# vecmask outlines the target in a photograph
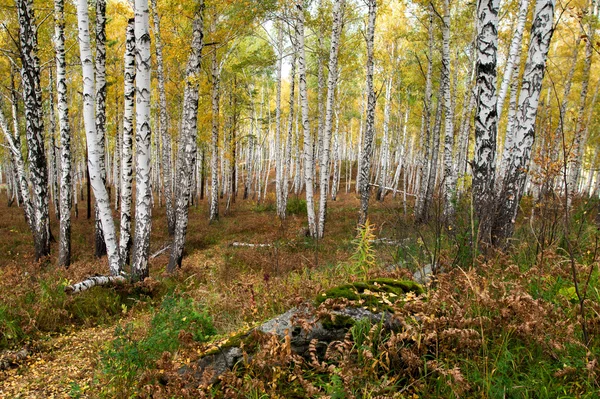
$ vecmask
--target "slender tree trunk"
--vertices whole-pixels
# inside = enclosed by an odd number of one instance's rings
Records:
[[[493,229],[492,236],[495,245],[504,245],[506,241],[512,234],[519,204],[524,191],[535,131],[535,122],[545,69],[548,50],[553,33],[554,13],[555,0],[537,0],[536,4],[526,65],[523,77],[522,87],[519,97],[515,123],[515,136],[514,145],[509,149],[510,155],[498,204],[498,209]]]
[[[303,0],[296,0],[297,15],[296,32],[298,47],[299,92],[300,92],[302,119],[301,117],[304,136],[304,163],[307,211],[308,226],[310,237],[317,237],[317,228],[315,218],[314,202],[313,181],[314,156],[309,124],[308,92],[307,91],[305,50],[304,39],[304,11]]]
[[[114,223],[110,206],[110,199],[101,175],[100,161],[101,151],[97,145],[96,121],[94,117],[95,102],[94,81],[94,67],[90,45],[89,21],[87,0],[78,0],[77,6],[80,52],[83,74],[83,112],[88,152],[88,167],[90,182],[94,192],[104,235],[104,239],[106,244],[111,275],[115,276],[120,274],[121,270]]]
[[[503,108],[513,74],[518,74],[520,61],[520,55],[522,51],[522,41],[525,24],[527,20],[527,16],[529,7],[529,0],[520,0],[517,23],[513,35],[509,51],[508,58],[506,63],[497,101],[497,114],[499,119],[502,115]]]
[[[151,135],[150,112],[151,90],[151,59],[149,25],[149,13],[148,0],[135,0],[136,78],[136,181],[135,232],[132,263],[132,277],[134,281],[142,280],[149,276],[148,264],[150,237],[152,218],[151,153]]]
[[[59,251],[58,262],[60,266],[68,267],[71,262],[71,207],[72,203],[71,182],[71,135],[69,121],[69,115],[67,85],[66,74],[65,39],[64,0],[55,0],[55,34],[54,38],[56,53],[56,60],[57,78],[56,87],[57,93],[61,154],[60,199],[60,228]]]
[[[132,183],[133,177],[133,121],[135,94],[135,79],[136,75],[135,60],[136,42],[135,44],[134,19],[129,20],[126,32],[126,48],[124,58],[124,104],[122,146],[121,191],[120,234],[120,254],[121,268],[129,263],[132,244],[131,229]]]
[[[25,165],[21,151],[20,138],[18,137],[18,133],[11,134],[2,110],[2,98],[0,95],[0,127],[2,130],[11,153],[12,161],[15,173],[16,173],[16,181],[15,185],[22,202],[25,218],[32,232],[34,239],[36,238],[36,232],[33,207],[30,196],[29,187],[29,183],[27,179]]]
[[[375,118],[376,96],[373,83],[374,65],[374,35],[375,29],[377,0],[368,0],[368,24],[366,36],[367,50],[367,66],[366,71],[367,93],[367,106],[365,135],[362,153],[361,169],[359,172],[359,187],[361,202],[360,207],[358,224],[363,225],[366,223],[368,214],[368,205],[370,196],[369,177],[369,172],[371,168],[372,155],[373,151],[373,143],[375,131]]]
[[[455,213],[454,204],[456,192],[456,173],[454,165],[453,153],[454,143],[454,110],[451,89],[451,83],[450,79],[451,75],[450,66],[450,7],[449,0],[444,0],[443,33],[442,60],[442,83],[444,87],[443,100],[445,117],[444,150],[444,217],[452,219]]]
[[[389,159],[389,128],[391,104],[392,77],[390,77],[387,82],[386,91],[384,113],[382,148],[382,155],[380,164],[381,174],[380,172],[379,186],[377,192],[376,199],[383,202],[385,195],[385,188],[388,184],[387,179]]]
[[[420,137],[424,139],[422,145],[424,153],[419,165],[420,184],[415,207],[415,218],[417,222],[424,222],[427,218],[427,211],[429,204],[426,203],[429,180],[431,158],[430,157],[431,153],[430,149],[431,143],[431,102],[432,98],[433,44],[434,37],[433,26],[433,8],[429,4],[428,45],[428,64],[426,78],[425,96],[423,100],[423,112],[421,126],[421,133]]]
[[[171,145],[171,138],[169,134],[168,125],[167,102],[166,96],[164,67],[162,41],[160,31],[160,18],[158,11],[157,0],[152,0],[153,15],[157,68],[157,73],[159,96],[159,135],[162,141],[163,182],[167,221],[169,234],[173,236],[175,227],[175,215],[173,205],[173,194],[172,189],[173,185],[172,178]]]
[[[583,157],[587,140],[587,134],[589,130],[584,124],[584,119],[588,94],[593,53],[596,33],[594,19],[597,21],[597,17],[594,10],[595,2],[592,2],[589,12],[591,18],[589,23],[587,33],[582,27],[582,35],[586,35],[585,56],[583,74],[580,92],[579,105],[576,121],[575,130],[575,136],[573,140],[573,154],[568,178],[569,200],[578,191],[577,186],[580,176]]]
[[[95,67],[96,79],[95,84],[96,96],[95,100],[96,110],[96,143],[99,153],[99,160],[100,174],[103,182],[106,186],[106,148],[105,144],[106,140],[106,96],[107,92],[106,81],[106,0],[96,0],[96,50]],[[96,223],[95,236],[95,256],[99,258],[107,254],[107,250],[103,235],[102,226],[100,221],[98,208],[96,205],[95,210]]]
[[[220,73],[218,64],[216,51],[214,51],[212,59],[212,125],[211,148],[212,153],[211,158],[211,193],[209,215],[209,220],[214,221],[218,219],[219,215],[218,191],[219,187],[218,181],[219,149],[218,140],[219,142],[219,121],[220,81]]]
[[[50,244],[48,190],[48,175],[43,138],[44,127],[43,122],[39,59],[37,53],[38,49],[37,28],[33,7],[33,0],[16,0],[20,29],[19,33],[21,62],[22,62],[21,74],[23,91],[23,98],[25,103],[26,133],[28,148],[28,157],[31,183],[33,188],[32,203],[35,230],[34,235],[35,259],[39,259],[50,254]]]
[[[497,99],[496,90],[497,72],[498,16],[499,0],[486,1],[479,0],[477,10],[477,62],[476,66],[477,82],[476,89],[477,107],[475,117],[475,148],[473,164],[473,204],[476,215],[479,221],[479,239],[485,243],[491,243],[491,226],[493,222],[494,196],[495,158],[498,119],[497,110]]]
[[[204,9],[204,0],[197,0],[193,24],[192,43],[191,52],[188,58],[186,69],[186,84],[184,92],[184,98],[182,120],[182,126],[180,134],[179,145],[183,148],[182,159],[178,160],[177,180],[179,188],[176,200],[176,217],[175,232],[167,272],[173,273],[177,267],[181,267],[188,223],[189,196],[192,185],[192,178],[196,157],[197,148],[196,144],[197,118],[199,95],[199,86],[198,77],[201,67],[201,54],[203,45]],[[213,144],[212,172],[214,180],[216,166],[215,161],[215,149]],[[214,186],[212,194],[216,193]]]
[[[343,17],[345,4],[345,0],[337,0],[334,2],[333,17],[333,23],[331,39],[331,45],[328,68],[329,72],[327,86],[327,93],[325,119],[325,123],[323,132],[322,152],[320,162],[319,216],[318,225],[318,238],[322,238],[324,234],[326,218],[327,200],[330,174],[329,171],[331,138],[333,126],[333,120],[335,93],[337,85],[338,73],[338,57],[341,32],[343,28]]]
[[[49,133],[50,141],[48,145],[50,163],[49,161],[50,169],[50,181],[52,196],[52,201],[54,206],[55,216],[60,222],[59,188],[58,190],[58,174],[59,164],[55,139],[56,133],[56,118],[54,104],[54,82],[52,70],[51,68],[49,71],[49,85],[48,89],[49,93]]]
[[[280,23],[277,29],[277,46],[278,58],[276,70],[276,109],[275,122],[276,126],[275,133],[275,154],[276,184],[276,202],[277,214],[282,221],[286,218],[286,210],[283,204],[283,177],[282,166],[281,133],[281,95],[282,65],[284,53],[283,46],[283,29]]]

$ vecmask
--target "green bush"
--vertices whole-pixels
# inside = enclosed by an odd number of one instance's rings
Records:
[[[289,198],[286,206],[286,210],[288,214],[293,215],[305,215],[307,212],[307,208],[306,201],[303,199],[296,197],[292,197],[294,198]]]
[[[18,317],[10,312],[7,306],[3,305],[0,305],[0,348],[8,346],[13,341],[21,339],[24,335],[24,333],[20,326],[20,321]]]

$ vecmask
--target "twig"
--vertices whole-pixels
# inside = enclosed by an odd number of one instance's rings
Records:
[[[170,244],[160,250],[156,252],[149,257],[151,259],[153,259],[157,257],[171,248],[171,246]]]

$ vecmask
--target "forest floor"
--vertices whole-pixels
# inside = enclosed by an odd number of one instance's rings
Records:
[[[326,238],[316,241],[306,237],[305,202],[292,196],[288,208],[290,215],[283,224],[276,216],[273,194],[261,203],[238,198],[226,214],[223,200],[219,221],[208,224],[206,200],[191,208],[184,266],[173,275],[166,274],[168,250],[150,260],[150,279],[132,286],[98,287],[77,295],[66,295],[63,287],[91,275],[108,273],[107,260],[94,258],[94,220],[87,219],[80,200],[79,217],[73,219],[73,265],[67,270],[56,267],[57,243],[53,243],[52,256],[40,262],[33,261],[31,238],[21,210],[0,201],[0,357],[27,346],[31,355],[0,373],[0,398],[245,397],[249,398],[358,397],[434,398],[438,397],[595,398],[600,390],[600,298],[597,267],[598,231],[593,223],[595,204],[585,202],[572,218],[573,259],[581,290],[586,289],[586,327],[591,339],[587,347],[582,344],[579,306],[561,234],[560,209],[533,208],[525,199],[522,213],[527,215],[535,209],[539,217],[519,224],[511,253],[490,252],[484,256],[472,246],[469,205],[459,204],[456,224],[450,227],[441,222],[435,204],[430,223],[418,226],[404,212],[402,201],[388,196],[384,202],[371,201],[370,214],[373,238],[389,238],[393,243],[371,243],[366,247],[372,259],[361,258],[356,226],[359,202],[354,193],[341,193],[337,201],[329,202]],[[259,324],[340,284],[372,277],[411,278],[414,271],[433,262],[446,269],[426,295],[410,306],[420,315],[414,322],[418,329],[381,339],[373,328],[361,334],[354,330],[351,337],[364,343],[349,346],[326,367],[287,357],[274,366],[256,364],[223,380],[223,385],[190,392],[187,387],[160,383],[165,375],[177,379],[177,370],[194,362],[210,342]],[[163,207],[154,207],[150,253],[156,253],[169,244]],[[270,245],[261,247],[232,246],[234,242]],[[52,216],[52,232],[58,232],[56,219]],[[181,332],[202,331],[192,338]]]
[[[31,355],[16,367],[0,372],[0,398],[96,397],[98,389],[99,354],[114,335],[115,327],[129,323],[144,324],[151,314],[152,299],[138,297],[130,302],[141,301],[141,306],[110,297],[97,299],[86,293],[83,302],[59,294],[58,290],[68,282],[75,282],[94,274],[108,274],[106,259],[94,259],[94,219],[86,219],[85,202],[80,200],[78,217],[73,216],[73,264],[67,271],[56,267],[57,244],[52,243],[52,257],[37,263],[32,258],[31,238],[20,208],[0,202],[0,289],[3,299],[0,305],[0,318],[6,313],[12,313],[30,321],[20,328],[0,319],[1,343],[15,350],[26,343],[31,347]],[[170,282],[165,270],[169,251],[165,252],[150,261],[151,281],[160,280],[190,294],[215,311],[210,313],[218,332],[228,333],[252,322],[270,317],[299,301],[310,297],[327,285],[343,280],[340,276],[330,282],[315,282],[306,286],[299,284],[292,297],[277,295],[268,289],[269,285],[276,286],[289,277],[291,272],[308,271],[338,264],[350,256],[356,231],[358,201],[353,194],[341,194],[337,201],[330,203],[326,239],[315,243],[305,237],[305,213],[302,201],[291,199],[299,208],[282,224],[276,216],[272,194],[259,205],[255,201],[238,199],[218,222],[208,224],[206,202],[191,207],[189,229],[183,268]],[[151,253],[157,252],[169,244],[163,207],[154,207]],[[398,210],[385,204],[374,204],[371,217],[382,220],[380,234],[388,234],[385,225]],[[271,247],[232,247],[233,242],[271,245]],[[56,219],[52,216],[51,229],[56,234],[58,228]],[[250,303],[238,299],[250,296]],[[18,340],[10,339],[11,334],[20,336]],[[106,307],[106,313],[101,312],[97,307]],[[101,287],[92,291],[108,290]]]

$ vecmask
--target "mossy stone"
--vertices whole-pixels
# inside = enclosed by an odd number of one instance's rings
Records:
[[[328,330],[341,329],[348,329],[355,325],[355,320],[351,316],[340,314],[331,314],[330,317],[323,320],[322,321],[323,328]]]
[[[317,297],[316,302],[317,307],[328,299],[344,298],[353,301],[360,301],[361,305],[379,310],[390,310],[390,305],[410,291],[418,295],[424,292],[422,286],[412,281],[399,280],[388,278],[378,278],[366,281],[347,284],[335,287],[323,293]]]

